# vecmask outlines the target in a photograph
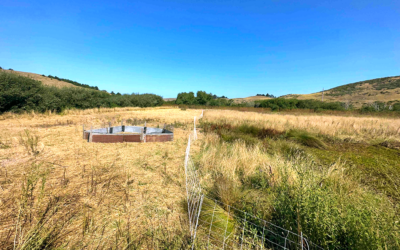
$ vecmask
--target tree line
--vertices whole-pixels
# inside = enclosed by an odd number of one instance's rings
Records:
[[[190,93],[185,92],[179,93],[175,101],[175,104],[194,105],[199,105],[218,106],[230,106],[233,104],[233,100],[230,100],[225,96],[218,97],[217,95],[213,95],[212,93],[207,93],[204,91],[197,91],[196,95],[195,97],[194,92],[188,92]]]
[[[178,94],[176,100],[168,103],[182,105],[194,105],[217,106],[251,107],[269,108],[274,111],[297,109],[306,109],[318,111],[319,110],[335,110],[340,111],[351,110],[355,110],[352,104],[347,102],[325,102],[318,100],[308,99],[310,100],[304,100],[281,98],[276,98],[275,96],[268,94],[257,94],[257,96],[267,96],[273,98],[266,100],[260,100],[236,103],[233,100],[221,97],[217,97],[211,93],[207,93],[204,91],[198,91],[196,95],[192,92],[183,92]],[[373,103],[363,105],[363,107],[359,109],[362,112],[395,111],[400,111],[400,101],[387,103],[378,101]]]
[[[77,86],[90,89],[98,90],[100,89],[96,86],[92,86],[85,84],[80,83],[75,81],[63,78],[60,78],[56,76],[49,75],[46,77],[53,79],[70,83],[76,86]],[[45,77],[47,76],[43,75],[41,75]]]
[[[159,106],[163,104],[163,100],[161,96],[150,94],[134,94],[112,95],[106,92],[85,88],[60,88],[44,86],[41,82],[25,77],[0,71],[0,113],[7,112],[16,112],[31,111],[44,112],[47,110],[52,110],[57,112],[61,112],[66,109],[83,109],[105,107],[111,108],[114,107],[146,107]]]
[[[276,98],[277,97],[272,94],[266,93],[268,94],[256,94],[256,96],[263,96],[272,98]]]

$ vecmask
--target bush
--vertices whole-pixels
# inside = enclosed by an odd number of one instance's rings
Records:
[[[186,92],[179,93],[176,100],[175,99],[175,104],[182,105],[182,104],[187,105],[196,105],[217,106],[230,106],[234,105],[233,100],[227,100],[227,96],[223,96],[219,97],[210,93],[209,94],[204,91],[198,91],[196,95],[196,98],[193,92],[186,93]]]
[[[61,88],[43,86],[40,82],[29,78],[3,72],[0,72],[0,113],[11,111],[11,112],[32,111],[44,112],[47,110],[54,110],[57,112],[61,112],[66,109],[71,108],[83,109],[103,107],[128,107],[130,106],[145,107],[159,106],[163,104],[163,100],[161,96],[150,94],[113,95],[100,91],[84,88]]]
[[[326,144],[321,141],[321,140],[310,134],[306,131],[298,130],[291,130],[287,132],[286,137],[288,138],[292,138],[299,142],[300,143],[306,146],[313,147],[317,148],[324,149],[326,148]]]
[[[292,99],[278,98],[266,100],[256,102],[258,107],[270,108],[274,111],[278,111],[282,109],[313,109],[314,111],[321,110],[345,110],[345,103],[335,102],[324,102],[316,100],[302,100]]]
[[[341,175],[339,170],[325,176],[316,176],[313,170],[307,169],[303,169],[299,171],[298,179],[296,184],[289,183],[287,178],[282,178],[282,182],[275,188],[276,199],[273,205],[275,209],[272,218],[272,222],[287,228],[297,229],[303,231],[309,240],[326,249],[398,249],[400,243],[398,237],[399,228],[396,224],[396,216],[389,203],[381,196],[355,188],[353,184],[348,181],[349,177]]]

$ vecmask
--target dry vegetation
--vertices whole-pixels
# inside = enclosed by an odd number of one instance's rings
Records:
[[[383,102],[396,101],[400,100],[400,88],[386,89],[376,89],[377,85],[376,83],[365,82],[355,87],[355,91],[350,94],[348,93],[344,93],[340,95],[335,95],[336,92],[331,90],[326,90],[324,93],[324,101],[331,102],[348,102],[353,104],[356,108],[360,108],[364,104],[369,104],[378,101]],[[301,100],[309,100],[307,99],[321,100],[322,95],[321,91],[317,93],[307,94],[294,94],[283,96],[286,98],[295,98]],[[388,81],[399,81],[400,77],[392,77],[387,80],[382,82],[385,83]],[[347,86],[345,85],[341,86],[338,87]]]
[[[118,108],[114,109],[68,110],[61,115],[32,113],[18,115],[7,113],[0,116],[0,249],[187,249],[190,243],[184,207],[185,195],[185,180],[183,162],[187,140],[195,116],[201,114],[199,110],[182,110],[175,108]],[[399,228],[388,222],[398,217],[396,196],[388,197],[349,177],[346,171],[347,163],[337,159],[326,168],[314,165],[300,144],[290,139],[253,139],[253,144],[241,140],[223,141],[220,134],[210,131],[205,134],[199,132],[199,140],[192,145],[191,153],[201,172],[201,182],[209,193],[225,203],[234,205],[245,204],[241,209],[250,208],[256,215],[291,228],[291,223],[280,219],[282,214],[292,212],[284,199],[290,196],[273,196],[285,185],[301,190],[305,184],[313,192],[322,186],[335,188],[317,192],[311,197],[307,191],[298,202],[316,198],[322,199],[318,208],[320,221],[339,211],[331,212],[330,206],[337,210],[336,203],[321,207],[326,199],[340,193],[339,204],[354,202],[356,209],[365,209],[373,214],[373,219],[367,220],[366,225],[372,228],[358,249],[376,247],[368,239],[375,237],[375,233],[392,233],[381,237],[381,246],[394,247],[399,246],[395,239],[399,234]],[[319,138],[334,137],[343,142],[379,143],[385,141],[400,142],[400,119],[302,115],[261,114],[249,112],[209,110],[204,112],[204,117],[200,129],[205,128],[205,123],[253,126],[270,129],[278,136],[283,136],[285,131],[299,129],[311,132]],[[82,139],[82,125],[98,127],[105,123],[121,124],[121,119],[147,121],[148,126],[161,126],[165,123],[175,124],[174,142],[141,144],[135,143],[109,144],[89,143]],[[301,221],[305,232],[313,226],[322,233],[318,237],[326,237],[324,229]],[[259,173],[266,174],[267,189],[253,187],[261,183]],[[331,235],[338,233],[337,222],[325,221],[326,225],[332,224]],[[387,228],[376,228],[367,223],[387,224]],[[316,211],[305,210],[296,215],[312,214]],[[399,185],[397,180],[386,185]],[[372,203],[374,210],[367,209]],[[348,244],[347,248],[357,248]],[[306,175],[308,182],[303,182]]]
[[[235,126],[245,123],[259,127],[270,128],[280,131],[286,131],[292,129],[302,129],[313,133],[317,133],[323,135],[334,136],[343,139],[347,138],[356,141],[385,140],[393,140],[400,141],[400,119],[396,118],[357,117],[347,117],[323,115],[302,115],[280,114],[272,113],[268,114],[264,114],[252,112],[243,112],[227,110],[221,111],[213,110],[207,112],[206,120],[228,123]]]
[[[0,249],[26,249],[61,246],[69,249],[124,248],[131,244],[131,247],[156,248],[157,241],[154,237],[173,243],[173,239],[179,232],[184,235],[186,223],[179,223],[187,217],[182,216],[180,204],[184,197],[182,163],[188,135],[187,124],[192,124],[193,116],[198,115],[198,111],[181,111],[177,109],[158,109],[123,108],[95,110],[71,111],[64,116],[47,114],[43,115],[33,114],[20,115],[6,114],[0,117],[1,140],[8,146],[0,151],[1,170],[0,185]],[[82,124],[99,126],[110,121],[114,124],[120,124],[121,119],[147,120],[148,126],[161,126],[165,123],[175,123],[174,142],[138,144],[90,144],[82,139]],[[155,236],[159,227],[164,229]],[[179,241],[177,245],[185,244]]]
[[[251,97],[240,98],[236,98],[232,99],[235,103],[252,102],[256,101],[267,100],[272,99],[272,98],[264,96],[249,96]]]
[[[0,70],[8,73],[12,73],[18,75],[30,78],[41,82],[45,85],[48,86],[52,86],[60,88],[67,87],[78,87],[76,86],[67,82],[56,80],[58,79],[52,79],[48,77],[43,76],[39,74],[26,72],[6,70]]]

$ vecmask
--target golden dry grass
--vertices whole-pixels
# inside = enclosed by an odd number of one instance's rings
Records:
[[[272,99],[272,98],[264,96],[249,96],[251,97],[239,98],[233,98],[232,101],[233,99],[235,103],[239,103],[246,102],[256,101],[267,100]]]
[[[53,79],[34,73],[25,72],[19,71],[3,70],[4,72],[11,73],[26,77],[42,82],[43,85],[52,86],[60,88],[65,87],[79,87],[70,83]]]
[[[0,146],[7,145],[0,149],[0,246],[11,248],[15,245],[17,249],[28,249],[30,244],[27,236],[34,235],[40,223],[41,213],[49,203],[57,201],[57,214],[47,222],[46,227],[60,225],[64,218],[71,218],[68,223],[62,224],[63,228],[57,240],[64,243],[64,249],[116,249],[128,247],[130,242],[139,242],[141,237],[161,227],[172,232],[168,237],[172,237],[177,232],[186,232],[186,223],[181,223],[187,216],[181,204],[186,198],[183,163],[187,140],[193,125],[193,117],[201,114],[200,110],[181,110],[177,108],[161,108],[129,108],[74,110],[67,110],[62,115],[33,113],[20,115],[9,113],[0,116]],[[333,116],[264,114],[224,110],[206,110],[203,119],[214,122],[226,122],[236,125],[246,122],[257,126],[285,130],[293,128],[344,138],[353,138],[357,140],[384,139],[400,140],[400,119],[378,118],[361,118]],[[219,146],[219,139],[214,135],[204,136],[199,132],[199,140],[194,143],[191,149],[192,155],[196,155],[202,147],[210,146],[208,152],[198,160],[203,167],[204,175],[202,180],[205,185],[211,185],[214,171],[221,172],[235,182],[239,182],[235,173],[240,168],[246,177],[252,174],[260,167],[278,176],[277,169],[289,164],[281,158],[267,155],[258,147],[248,148],[237,142],[230,147]],[[111,122],[115,125],[119,125],[121,120],[135,119],[148,120],[148,126],[161,126],[165,123],[175,123],[174,141],[163,143],[131,143],[111,144],[89,143],[82,139],[82,125],[100,127],[105,123]],[[26,131],[38,139],[37,147],[30,148]],[[146,249],[157,248],[157,242],[144,242],[140,247]],[[293,174],[293,180],[297,177]]]
[[[359,141],[366,140],[393,140],[400,141],[400,118],[354,117],[334,116],[326,115],[310,115],[272,114],[264,114],[252,112],[244,112],[229,110],[206,110],[205,120],[216,122],[228,123],[232,125],[238,125],[243,123],[247,123],[262,128],[271,128],[280,131],[286,131],[292,129],[300,129],[319,134],[333,136],[344,139],[349,138]]]
[[[43,190],[40,183],[42,178],[33,190],[32,206],[38,209],[51,197],[64,197],[75,204],[69,208],[79,214],[66,229],[75,232],[68,235],[69,247],[74,246],[78,248],[88,245],[90,250],[100,245],[102,249],[115,245],[117,230],[129,230],[132,235],[142,235],[150,228],[157,228],[161,223],[171,229],[179,227],[179,217],[182,213],[180,203],[185,198],[184,173],[182,165],[190,127],[194,116],[199,115],[199,110],[182,111],[177,109],[147,108],[122,108],[120,109],[101,109],[78,111],[67,111],[67,115],[31,114],[20,115],[8,114],[0,116],[1,140],[9,144],[10,148],[0,150],[1,173],[0,182],[1,187],[0,206],[0,238],[17,229],[17,246],[21,247],[29,228],[18,223],[21,211],[28,209],[20,204],[21,186],[32,173],[34,168],[36,172],[47,173]],[[140,144],[136,143],[111,144],[89,143],[82,139],[82,124],[98,127],[110,121],[114,124],[120,124],[121,118],[126,120],[131,118],[152,119],[147,126],[154,126],[177,122],[189,124],[175,129],[173,142]],[[30,153],[22,144],[21,139],[26,139],[25,130],[29,130],[32,135],[39,136],[38,154]],[[40,202],[40,192],[46,195]],[[196,143],[192,149],[196,151]]]

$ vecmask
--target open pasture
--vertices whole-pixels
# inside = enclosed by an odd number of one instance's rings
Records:
[[[59,248],[64,249],[185,249],[190,247],[190,235],[187,227],[185,176],[183,165],[188,136],[193,128],[193,116],[200,116],[201,110],[169,108],[117,108],[111,109],[69,110],[61,114],[2,114],[0,120],[0,249]],[[191,147],[192,158],[199,170],[201,182],[209,196],[296,232],[300,229],[308,237],[325,248],[336,249],[354,248],[395,249],[399,246],[399,192],[400,184],[398,180],[399,166],[400,119],[304,115],[261,114],[250,112],[207,110],[198,125],[198,139]],[[126,124],[141,125],[146,121],[149,127],[163,127],[164,123],[174,124],[174,141],[161,143],[119,143],[113,144],[89,143],[82,138],[82,125],[98,128],[109,122],[118,126],[122,119]],[[385,166],[384,171],[376,166]]]

